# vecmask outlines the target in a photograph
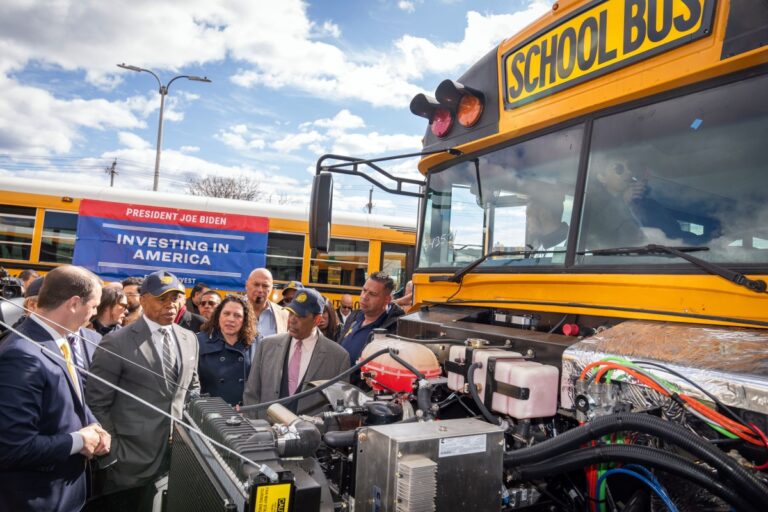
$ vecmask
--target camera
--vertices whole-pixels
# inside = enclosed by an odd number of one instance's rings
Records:
[[[4,299],[10,299],[19,298],[23,297],[23,288],[22,283],[18,278],[10,276],[8,272],[4,268],[0,267],[0,293]]]

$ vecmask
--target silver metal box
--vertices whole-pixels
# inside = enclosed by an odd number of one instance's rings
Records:
[[[436,490],[433,510],[442,512],[459,511],[482,511],[499,510],[501,506],[502,472],[504,444],[503,430],[497,426],[478,420],[469,418],[434,422],[397,424],[369,427],[361,430],[358,435],[354,512],[380,512],[395,511],[398,504],[397,498],[398,480],[408,476],[398,473],[397,467],[403,461],[412,460],[415,456],[433,461],[436,465]]]

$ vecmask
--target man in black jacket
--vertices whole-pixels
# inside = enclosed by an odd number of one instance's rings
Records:
[[[349,352],[351,364],[355,364],[374,329],[385,329],[393,334],[396,330],[398,318],[404,314],[403,309],[392,302],[391,295],[394,288],[394,282],[390,276],[382,271],[371,274],[366,282],[360,295],[359,308],[348,317],[340,333],[339,343]]]

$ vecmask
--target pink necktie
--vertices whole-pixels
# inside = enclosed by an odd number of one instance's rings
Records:
[[[288,368],[288,389],[289,395],[293,395],[298,387],[301,363],[302,351],[302,341],[298,339],[293,353],[289,361]]]

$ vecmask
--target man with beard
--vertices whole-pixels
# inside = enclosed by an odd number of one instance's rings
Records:
[[[143,282],[144,278],[140,277],[130,277],[122,280],[122,285],[124,293],[128,301],[128,306],[127,313],[123,321],[122,326],[124,327],[139,319],[143,314],[140,303],[140,295],[139,290]]]

